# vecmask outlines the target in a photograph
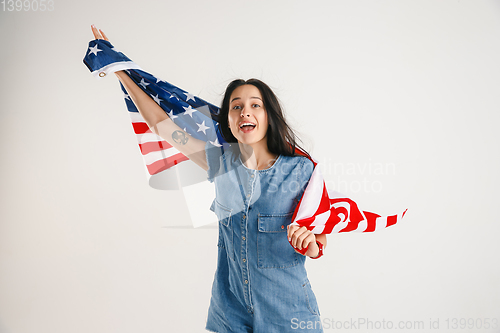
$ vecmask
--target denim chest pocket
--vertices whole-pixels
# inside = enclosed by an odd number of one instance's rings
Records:
[[[215,200],[214,209],[218,219],[219,223],[219,233],[218,246],[226,248],[227,257],[234,261],[233,239],[232,220],[232,209],[226,207],[222,205]]]
[[[287,233],[287,225],[290,224],[293,213],[289,213],[285,214],[259,214],[258,219],[257,251],[258,253],[258,268],[285,268],[294,266],[299,263],[298,257],[299,255],[288,242]]]

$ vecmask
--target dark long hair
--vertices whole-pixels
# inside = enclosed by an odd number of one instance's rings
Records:
[[[252,85],[259,89],[263,99],[263,103],[266,110],[268,119],[267,140],[267,145],[270,152],[279,155],[292,156],[297,155],[294,148],[298,148],[308,155],[306,151],[297,144],[299,140],[291,127],[287,124],[280,104],[277,97],[268,85],[256,78],[246,80],[238,79],[231,82],[226,89],[217,119],[219,123],[222,135],[227,142],[232,143],[238,142],[232,134],[228,124],[228,117],[231,95],[236,88],[245,85]]]

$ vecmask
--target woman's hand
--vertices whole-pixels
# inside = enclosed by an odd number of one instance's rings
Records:
[[[98,29],[93,25],[91,25],[91,28],[94,35],[95,39],[103,39],[107,41],[109,41],[109,40],[102,30]]]
[[[314,234],[305,227],[300,227],[296,225],[288,225],[288,233],[287,231],[289,241],[294,248],[299,253],[306,255],[310,257],[314,257],[318,256],[319,252],[319,248],[316,242],[316,235]],[[308,248],[306,252],[302,253],[296,249],[300,250]]]

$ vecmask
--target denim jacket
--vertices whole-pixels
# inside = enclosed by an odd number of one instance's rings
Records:
[[[306,257],[296,252],[289,243],[287,237],[287,225],[291,223],[293,212],[301,197],[313,170],[313,163],[307,158],[300,156],[291,157],[280,155],[272,166],[263,170],[249,169],[242,163],[237,145],[216,147],[207,142],[206,151],[208,167],[208,180],[215,183],[215,198],[210,209],[217,215],[219,223],[218,259],[206,329],[217,332],[299,332],[297,323],[303,321],[315,321],[317,330],[307,330],[307,332],[321,332],[318,306],[309,282],[304,265]]]

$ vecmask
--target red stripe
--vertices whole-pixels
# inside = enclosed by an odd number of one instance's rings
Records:
[[[380,215],[373,213],[364,211],[367,221],[367,227],[365,231],[363,232],[371,232],[375,231],[376,227],[376,219],[381,216]]]
[[[397,221],[397,215],[392,215],[394,216],[388,216],[387,219],[387,227],[388,227],[395,224]]]
[[[330,201],[326,187],[324,181],[323,183],[323,190],[319,205],[315,213],[316,214],[320,214],[328,211],[329,209],[330,211]]]
[[[147,131],[151,132],[148,126],[145,122],[133,122],[132,124],[135,134],[143,134],[149,132]]]
[[[305,226],[309,231],[315,228],[311,225],[315,220],[317,215],[322,214],[329,210],[330,214],[329,218],[324,223],[324,228],[321,234],[330,234],[338,223],[341,221],[340,214],[347,216],[346,220],[348,225],[338,232],[348,232],[356,230],[359,226],[360,223],[366,219],[367,227],[363,232],[372,232],[376,230],[376,219],[380,217],[380,215],[364,211],[362,214],[356,203],[352,200],[348,198],[339,198],[331,199],[328,194],[325,184],[323,180],[323,192],[317,209],[313,216],[311,217],[295,221],[296,216],[302,203],[302,197],[295,209],[292,219],[294,221],[301,226]],[[387,217],[387,223],[386,227],[396,224],[398,221],[397,215]],[[297,148],[295,150],[295,154],[307,157],[314,163],[315,168],[316,164],[308,154]],[[349,207],[347,209],[342,207],[336,208],[332,206],[333,203],[341,202],[348,203]],[[403,217],[406,212],[406,210],[402,215]]]
[[[163,171],[183,161],[189,160],[186,156],[180,153],[172,156],[166,159],[160,160],[146,166],[150,175],[153,175]]]
[[[336,216],[338,215],[333,215],[333,212],[331,212],[331,214],[329,218],[325,224],[325,227],[323,231],[322,230],[322,234],[330,234],[335,226],[340,222],[340,217]]]
[[[313,216],[314,217],[310,217],[298,220],[299,221],[295,221],[301,226],[305,226],[308,230],[311,230],[315,227],[310,225],[315,221],[315,217]]]
[[[321,199],[321,201],[317,210],[314,215],[327,211],[329,208],[329,201],[327,200],[325,201],[325,197],[326,195],[326,199],[328,199],[328,194],[326,188],[326,186],[323,181],[323,195]],[[295,147],[295,151],[294,149],[295,154],[306,157],[307,158],[313,162],[314,168],[316,167],[317,163],[315,163],[313,159],[304,151],[303,151],[297,147]],[[298,212],[302,202],[302,197],[299,201],[298,205],[296,207],[292,216],[292,221],[294,221]],[[310,223],[305,224],[304,225],[302,221],[306,221],[304,220],[296,221],[298,223],[302,226],[307,226],[309,231],[313,229],[311,227],[310,229],[310,224],[314,221],[314,217],[313,219],[308,222]],[[320,210],[321,207],[321,212]]]
[[[161,151],[172,147],[169,143],[163,140],[164,141],[149,142],[141,144],[139,144],[139,147],[143,156],[144,155],[154,152]]]

